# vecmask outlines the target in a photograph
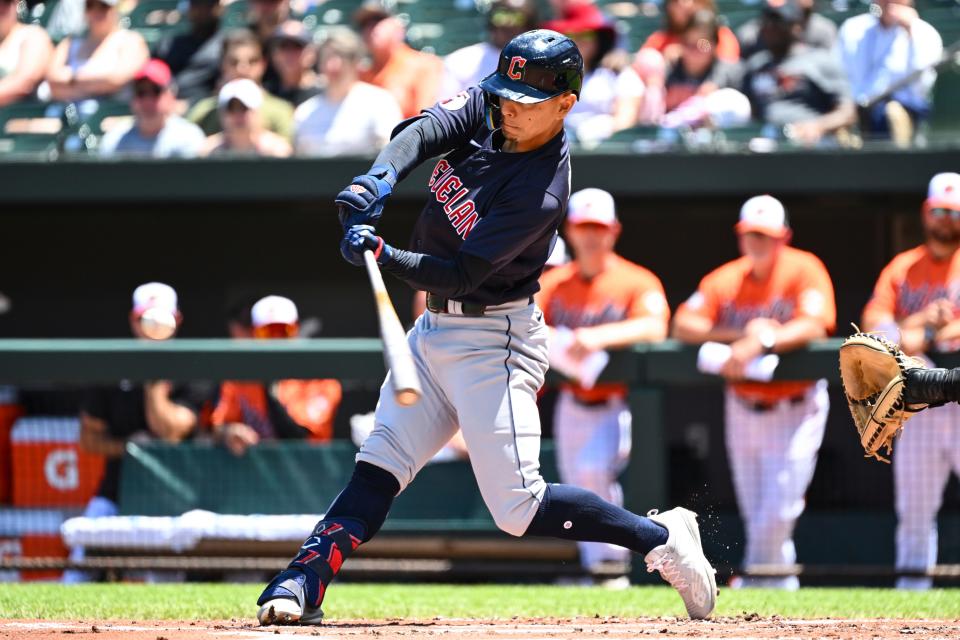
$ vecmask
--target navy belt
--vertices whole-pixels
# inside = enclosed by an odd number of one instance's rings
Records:
[[[429,311],[436,313],[455,313],[466,316],[472,316],[476,317],[483,316],[487,310],[501,305],[486,305],[479,303],[464,302],[451,300],[435,294],[426,293],[426,306]],[[529,295],[528,304],[533,303],[534,297]],[[460,308],[456,310],[452,309],[453,304]]]

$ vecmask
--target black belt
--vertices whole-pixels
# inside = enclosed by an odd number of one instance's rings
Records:
[[[436,313],[450,313],[448,303],[455,301],[431,293],[426,293],[426,306],[429,311]],[[483,316],[487,309],[500,305],[486,305],[478,303],[464,302],[460,302],[461,312],[463,316]],[[533,303],[534,297],[529,295],[528,304]]]
[[[759,413],[769,412],[777,408],[777,406],[783,402],[787,402],[791,405],[798,405],[804,401],[806,394],[801,394],[796,396],[791,397],[776,401],[754,401],[738,397],[737,399],[749,410]]]
[[[612,398],[610,397],[599,399],[592,399],[590,400],[582,399],[571,393],[572,400],[576,405],[588,408],[594,408],[607,405],[609,404]]]

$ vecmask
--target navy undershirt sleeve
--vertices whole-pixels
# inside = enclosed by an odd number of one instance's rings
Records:
[[[444,259],[425,254],[397,249],[393,249],[391,259],[382,266],[383,270],[406,282],[415,289],[422,290],[453,299],[467,295],[477,289],[494,270],[494,266],[482,259],[460,252],[452,260]]]

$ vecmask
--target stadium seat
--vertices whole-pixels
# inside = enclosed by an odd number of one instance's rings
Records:
[[[62,129],[62,123],[59,111],[44,103],[30,101],[17,103],[0,109],[0,152],[25,153],[44,152],[55,148],[58,137]]]
[[[184,17],[186,10],[186,3],[179,0],[140,0],[131,13],[122,19],[124,25],[138,32],[143,36],[151,50],[155,50],[160,41],[169,34],[185,30],[189,27]]]
[[[46,28],[54,9],[57,6],[58,0],[48,0],[46,1],[37,3],[32,6],[27,8],[26,3],[20,6],[26,10],[21,11],[21,20],[26,23],[39,25]]]

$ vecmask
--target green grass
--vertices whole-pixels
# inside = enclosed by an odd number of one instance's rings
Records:
[[[634,617],[683,615],[683,607],[676,593],[667,587],[638,587],[620,592],[600,589],[544,586],[373,585],[368,584],[341,584],[332,589],[323,607],[329,618],[479,618],[605,616]],[[0,584],[0,618],[92,620],[101,619],[137,620],[156,619],[194,620],[252,618],[260,585],[206,584],[156,585],[103,584],[64,586],[52,584]],[[749,613],[797,618],[833,618],[873,617],[960,619],[960,590],[936,590],[920,593],[880,589],[831,589],[811,588],[792,593],[764,590],[722,591],[716,616],[732,616]]]

